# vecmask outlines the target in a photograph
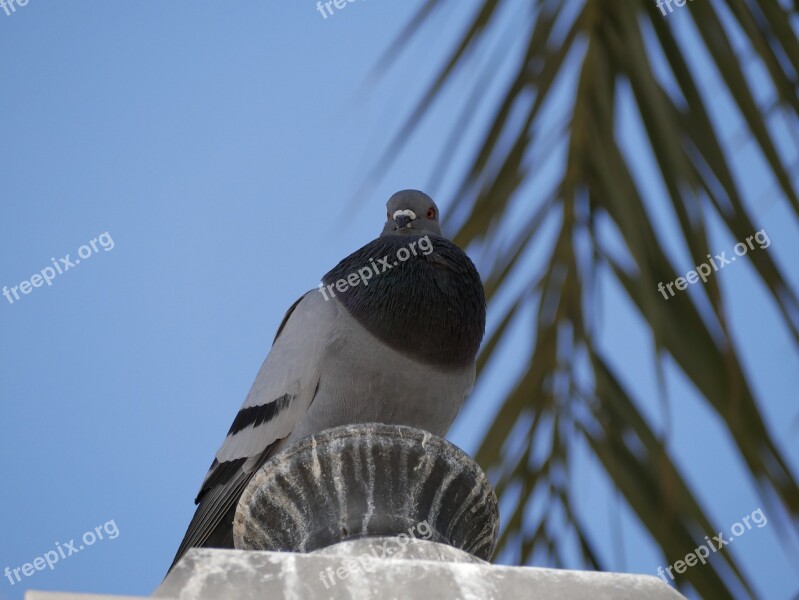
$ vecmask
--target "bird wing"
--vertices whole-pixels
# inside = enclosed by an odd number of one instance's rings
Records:
[[[226,516],[235,512],[235,507],[245,487],[253,475],[266,460],[277,443],[289,435],[308,409],[316,392],[320,376],[320,359],[326,345],[337,310],[333,302],[326,302],[321,294],[311,291],[303,296],[289,308],[277,332],[272,348],[260,369],[253,384],[204,480],[195,502],[199,505],[175,557],[173,566],[189,548],[201,546],[210,540],[214,542],[215,531]]]

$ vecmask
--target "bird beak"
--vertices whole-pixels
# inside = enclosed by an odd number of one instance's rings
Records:
[[[400,214],[395,218],[395,222],[397,226],[397,229],[401,229],[407,226],[412,220],[410,216],[404,214]]]

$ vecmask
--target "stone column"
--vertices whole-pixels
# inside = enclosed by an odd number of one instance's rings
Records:
[[[490,559],[495,546],[498,527],[497,499],[484,474],[468,455],[444,439],[411,427],[368,424],[337,427],[305,439],[279,453],[265,464],[250,482],[239,502],[234,523],[234,541],[238,549],[294,552],[365,553],[378,557],[394,556],[398,551],[406,558],[446,557],[450,560]]]
[[[498,566],[488,564],[496,543],[498,526],[497,499],[483,472],[467,455],[447,441],[420,430],[407,427],[370,424],[335,428],[298,442],[270,459],[253,478],[240,499],[234,522],[235,550],[190,549],[153,595],[184,600],[213,600],[243,598],[352,600],[433,598],[437,600],[552,598],[567,600],[678,600],[683,597],[654,576]]]

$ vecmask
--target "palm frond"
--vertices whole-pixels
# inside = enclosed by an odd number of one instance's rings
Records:
[[[537,0],[513,19],[523,33],[497,47],[506,49],[519,40],[522,51],[496,58],[516,61],[508,81],[497,81],[499,65],[491,64],[476,75],[435,169],[432,188],[440,184],[447,156],[464,141],[466,127],[489,88],[502,84],[504,92],[451,199],[452,220],[460,225],[454,240],[463,247],[481,248],[488,303],[508,293],[478,361],[480,373],[489,365],[500,343],[523,314],[535,314],[531,353],[518,359],[526,366],[503,402],[476,456],[489,472],[501,497],[518,497],[504,523],[499,546],[527,563],[540,554],[561,566],[566,540],[556,531],[555,513],[578,543],[585,567],[604,568],[605,562],[580,514],[567,480],[578,443],[589,446],[604,473],[667,557],[680,557],[709,531],[718,531],[667,448],[663,433],[639,410],[640,400],[623,386],[601,350],[593,320],[597,277],[608,278],[621,288],[649,328],[659,373],[665,360],[675,363],[720,418],[767,505],[779,505],[773,514],[788,514],[792,528],[799,518],[799,485],[764,420],[730,325],[723,292],[713,277],[695,294],[684,293],[665,301],[656,290],[659,282],[672,281],[679,270],[665,244],[650,200],[642,190],[642,177],[655,178],[687,252],[699,265],[710,250],[709,220],[718,220],[738,241],[758,230],[717,122],[714,104],[703,89],[688,53],[702,51],[714,65],[787,206],[799,217],[796,173],[777,141],[771,118],[778,109],[791,116],[795,128],[799,111],[799,41],[789,22],[794,11],[775,0],[692,1],[682,17],[690,18],[702,44],[692,48],[649,0]],[[438,74],[377,160],[370,177],[377,176],[411,137],[449,82],[498,32],[511,0],[484,0]],[[677,582],[708,598],[730,598],[753,594],[753,586],[729,552],[711,565],[686,571]],[[753,253],[750,261],[794,340],[799,342],[799,299],[768,252]],[[647,174],[622,141],[623,111],[633,111],[657,171]],[[773,94],[768,104],[758,100],[745,61],[760,61]],[[405,40],[447,0],[429,0],[398,39]],[[560,161],[557,180],[547,188],[537,184],[545,161]],[[540,248],[545,228],[555,237],[545,261],[530,262],[530,249]],[[394,43],[378,64],[380,72],[396,59],[402,44]],[[536,516],[531,507],[538,498],[554,508]],[[732,29],[748,43],[743,47],[733,45]],[[508,217],[517,206],[525,206],[525,218]],[[623,257],[609,247],[610,237],[625,251]],[[540,459],[540,439],[550,442]]]

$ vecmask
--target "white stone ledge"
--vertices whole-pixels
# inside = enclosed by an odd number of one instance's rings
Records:
[[[351,556],[321,553],[310,554],[203,549],[191,549],[153,595],[161,600],[377,600],[415,600],[422,598],[441,600],[518,600],[535,599],[560,600],[684,600],[683,596],[655,576],[491,565],[487,563],[408,559],[394,556],[392,560],[364,557],[355,561]],[[43,592],[29,591],[25,600],[143,600],[141,597]],[[335,582],[328,576],[326,586],[320,577],[322,573],[336,573],[340,568],[345,577],[334,576]]]
[[[25,600],[142,600],[146,597],[136,596],[120,596],[116,595],[67,593],[59,592],[28,591],[25,596]]]
[[[681,600],[683,596],[655,576],[537,568],[497,566],[486,564],[421,560],[388,560],[373,558],[354,559],[335,555],[200,549],[193,549],[185,556],[155,593],[156,597],[186,600],[268,599],[385,600],[416,600],[420,598],[471,600],[524,600],[528,598],[556,600]],[[327,577],[327,586],[322,580],[322,573],[337,573],[341,569],[346,576]]]

